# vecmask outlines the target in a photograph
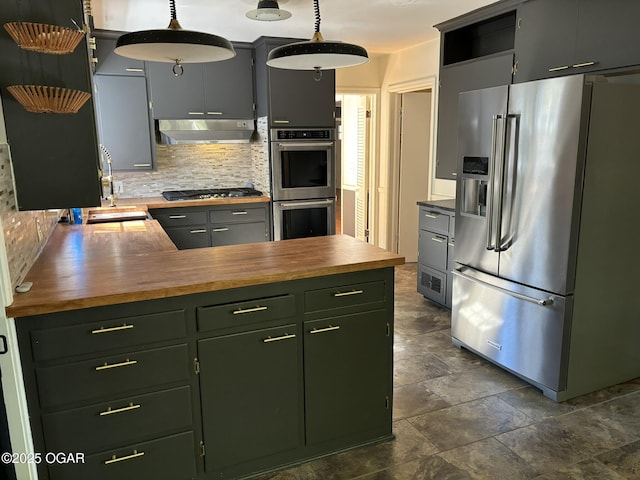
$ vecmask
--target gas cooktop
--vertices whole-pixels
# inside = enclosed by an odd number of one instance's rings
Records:
[[[229,198],[255,196],[262,196],[262,192],[251,188],[238,187],[240,188],[199,189],[195,190],[163,191],[162,195],[167,201],[188,200],[218,198]]]

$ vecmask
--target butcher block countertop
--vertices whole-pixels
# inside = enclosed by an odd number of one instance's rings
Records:
[[[404,257],[344,235],[319,237],[178,251],[156,221],[129,221],[129,222],[83,225],[60,224],[54,231],[44,250],[24,279],[34,283],[29,293],[14,293],[14,302],[5,309],[8,317],[18,317],[169,297],[380,268],[404,264]]]

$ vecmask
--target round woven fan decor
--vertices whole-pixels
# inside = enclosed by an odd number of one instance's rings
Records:
[[[14,85],[6,88],[14,97],[27,111],[37,113],[49,113],[72,114],[77,113],[84,103],[90,98],[90,94],[82,91],[50,86],[30,85]]]
[[[19,47],[26,50],[50,54],[68,54],[73,52],[84,36],[84,32],[60,26],[26,22],[12,22],[4,24],[4,27]]]

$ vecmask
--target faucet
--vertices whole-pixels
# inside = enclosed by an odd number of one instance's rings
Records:
[[[112,169],[112,159],[110,154],[106,147],[102,144],[100,144],[99,147],[104,154],[107,160],[108,176],[101,175],[103,190],[105,186],[109,186],[109,195],[110,207],[116,207],[115,198],[114,187]]]

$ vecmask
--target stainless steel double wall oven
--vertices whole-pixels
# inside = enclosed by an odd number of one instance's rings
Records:
[[[310,129],[272,129],[270,133],[271,137],[272,187],[274,227],[274,239],[279,240],[335,234],[335,218],[336,214],[335,129]]]

